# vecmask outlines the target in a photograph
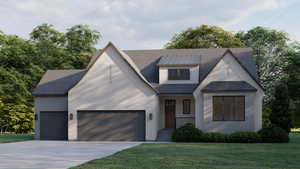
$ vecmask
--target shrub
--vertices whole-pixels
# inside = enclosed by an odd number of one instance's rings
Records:
[[[287,132],[283,129],[279,127],[268,127],[270,128],[265,128],[261,129],[258,133],[260,136],[262,140],[262,142],[268,143],[281,142],[287,142],[289,141],[289,137]]]
[[[195,128],[193,124],[189,123],[179,128],[174,131],[172,137],[173,141],[180,142],[198,142],[202,134],[203,134],[202,131],[197,128]]]
[[[202,134],[201,138],[200,139],[201,142],[226,142],[227,135],[225,134],[220,133],[216,132],[210,132]]]
[[[32,108],[23,104],[14,104],[8,103],[4,104],[0,99],[0,132],[4,132],[23,133],[29,133],[33,131],[34,114]]]
[[[229,134],[227,138],[227,142],[234,143],[257,143],[261,142],[261,139],[258,133],[256,132],[236,132]]]
[[[271,126],[270,115],[272,111],[271,108],[267,107],[268,106],[263,106],[262,111],[262,122],[263,128],[266,128]]]
[[[292,122],[292,117],[290,112],[289,111],[290,100],[289,98],[288,89],[286,83],[280,83],[280,84],[276,86],[275,90],[274,99],[272,100],[271,107],[270,119],[272,126],[276,126],[280,127],[289,133],[291,128],[293,127]]]

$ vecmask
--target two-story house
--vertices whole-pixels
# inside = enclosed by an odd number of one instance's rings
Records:
[[[86,69],[80,70],[51,70],[47,71],[34,91],[36,120],[36,138],[50,140],[60,139],[65,140],[150,140],[156,140],[159,132],[165,129],[173,129],[192,122],[198,128],[204,131],[228,133],[238,131],[256,131],[260,129],[262,124],[261,110],[264,92],[259,82],[251,48],[171,49],[147,50],[120,50],[110,43],[103,49],[98,51],[92,58]]]

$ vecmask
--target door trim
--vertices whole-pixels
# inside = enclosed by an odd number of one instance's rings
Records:
[[[167,99],[165,100],[164,101],[164,106],[165,120],[165,126],[163,127],[168,128],[176,128],[176,99]],[[174,110],[172,113],[174,117],[173,122],[174,124],[173,125],[175,126],[171,127],[167,127],[167,120],[169,120],[167,117],[167,110],[166,112],[167,108],[166,110],[167,104],[165,104],[169,101],[172,101],[174,104],[174,108],[173,106]]]

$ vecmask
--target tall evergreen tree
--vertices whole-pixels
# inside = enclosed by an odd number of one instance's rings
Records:
[[[271,107],[272,111],[270,115],[270,120],[272,125],[280,127],[286,131],[289,132],[292,127],[292,118],[290,113],[289,112],[289,98],[288,89],[286,83],[280,83],[280,84],[276,86],[275,90],[274,99],[271,104]]]

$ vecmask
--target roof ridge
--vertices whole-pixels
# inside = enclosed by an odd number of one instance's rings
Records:
[[[254,50],[250,47],[233,47],[229,48],[189,48],[173,49],[137,49],[121,50],[125,52],[132,51],[166,51],[171,50],[169,51],[174,50],[220,50],[235,49],[249,49]]]
[[[76,70],[80,71],[83,70],[87,70],[85,69],[47,69],[47,71],[72,71]]]

